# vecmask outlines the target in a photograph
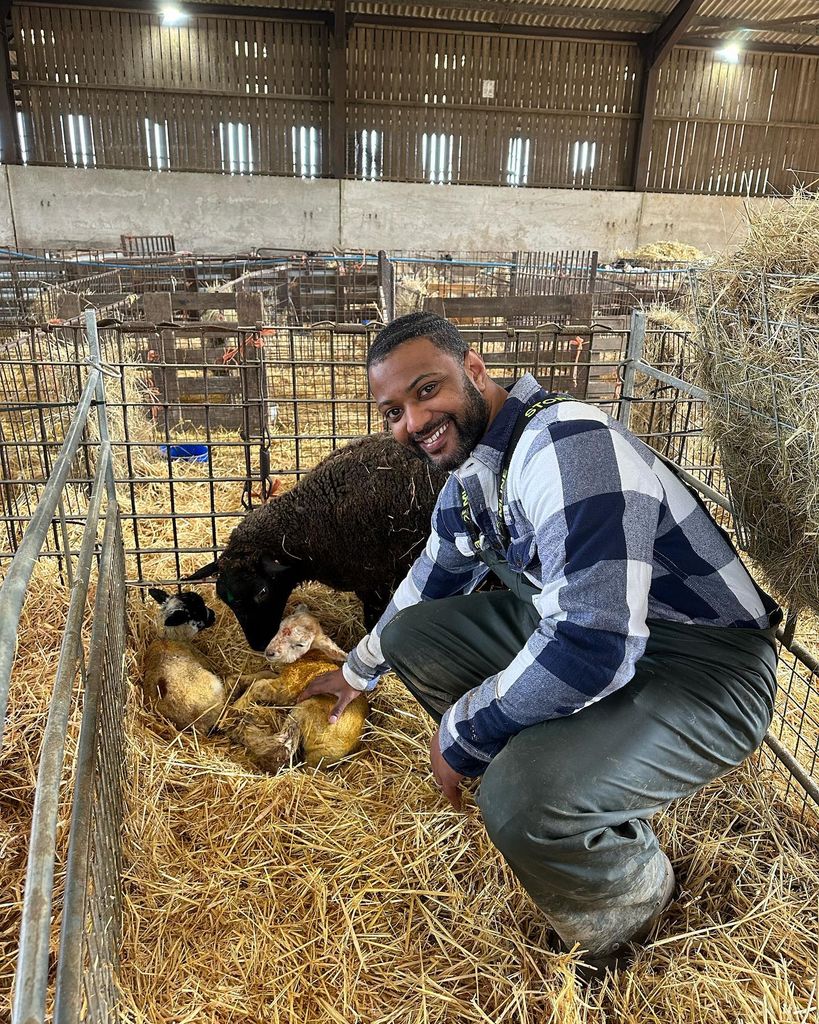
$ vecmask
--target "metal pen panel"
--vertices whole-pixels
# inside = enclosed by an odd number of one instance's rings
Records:
[[[45,486],[42,496],[23,537],[0,590],[0,744],[7,708],[12,665],[16,648],[16,637],[19,618],[25,598],[26,590],[38,556],[43,546],[64,486],[69,476],[74,458],[82,442],[89,410],[96,394],[99,371],[92,369],[74,415],[62,449]]]
[[[92,563],[96,545],[96,531],[105,483],[110,467],[110,446],[103,445],[100,453],[73,585],[68,613],[40,756],[26,878],[12,1020],[14,1024],[32,1024],[43,1020],[48,982],[48,960],[59,796],[73,684],[82,658],[82,627]]]
[[[121,907],[121,874],[120,831],[123,815],[122,793],[125,618],[124,560],[119,510],[113,505],[108,509],[103,540],[80,735],[78,745],[60,945],[58,953],[54,1024],[72,1024],[81,1018],[84,978],[94,974],[95,981],[87,995],[88,1021],[108,1021],[116,994],[115,974],[119,952]]]

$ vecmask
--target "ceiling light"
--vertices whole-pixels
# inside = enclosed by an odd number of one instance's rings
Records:
[[[716,51],[715,56],[721,60],[730,63],[739,63],[741,55],[740,47],[735,43],[729,43],[724,47]]]
[[[162,24],[168,26],[178,25],[185,20],[186,14],[178,7],[171,5],[166,5],[161,8]]]

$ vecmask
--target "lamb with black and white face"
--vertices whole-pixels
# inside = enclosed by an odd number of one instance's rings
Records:
[[[142,686],[146,701],[150,707],[180,730],[191,729],[202,734],[210,732],[217,724],[227,701],[227,695],[223,680],[203,654],[193,647],[190,640],[215,621],[215,614],[195,592],[185,592],[172,596],[159,588],[150,588],[149,594],[159,605],[156,621],[160,635],[146,650],[143,661]]]
[[[159,606],[156,615],[156,624],[161,635],[168,639],[190,640],[203,630],[214,624],[215,612],[207,606],[203,598],[197,593],[189,591],[171,595],[159,588],[149,588],[149,593]]]

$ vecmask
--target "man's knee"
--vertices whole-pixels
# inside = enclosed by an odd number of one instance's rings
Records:
[[[480,787],[478,802],[487,831],[495,846],[509,856],[513,856],[516,848],[559,840],[583,831],[583,815],[577,793],[577,780],[572,780],[557,758],[540,757],[535,765],[526,758],[516,758],[514,750],[507,747],[491,764],[484,775]]]
[[[423,624],[429,610],[423,603],[400,610],[396,614],[384,628],[380,637],[380,643],[384,660],[394,668],[402,661],[405,653],[416,648],[419,633],[423,633]]]

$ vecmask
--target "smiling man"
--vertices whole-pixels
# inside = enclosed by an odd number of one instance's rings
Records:
[[[434,510],[429,541],[374,630],[352,652],[342,669],[314,680],[299,699],[324,691],[338,696],[330,721],[390,666],[439,725],[430,745],[430,765],[442,793],[459,810],[462,779],[483,776],[476,799],[491,838],[566,947],[582,946],[586,962],[597,968],[610,967],[648,934],[672,895],[675,875],[649,824],[654,813],[736,766],[759,745],[770,722],[775,684],[774,631],[782,613],[755,584],[724,534],[699,500],[653,451],[597,408],[545,392],[526,374],[508,392],[488,377],[484,363],[452,324],[429,313],[401,317],[379,333],[368,355],[369,386],[390,431],[418,456],[452,472]],[[508,589],[472,593],[490,569]]]

